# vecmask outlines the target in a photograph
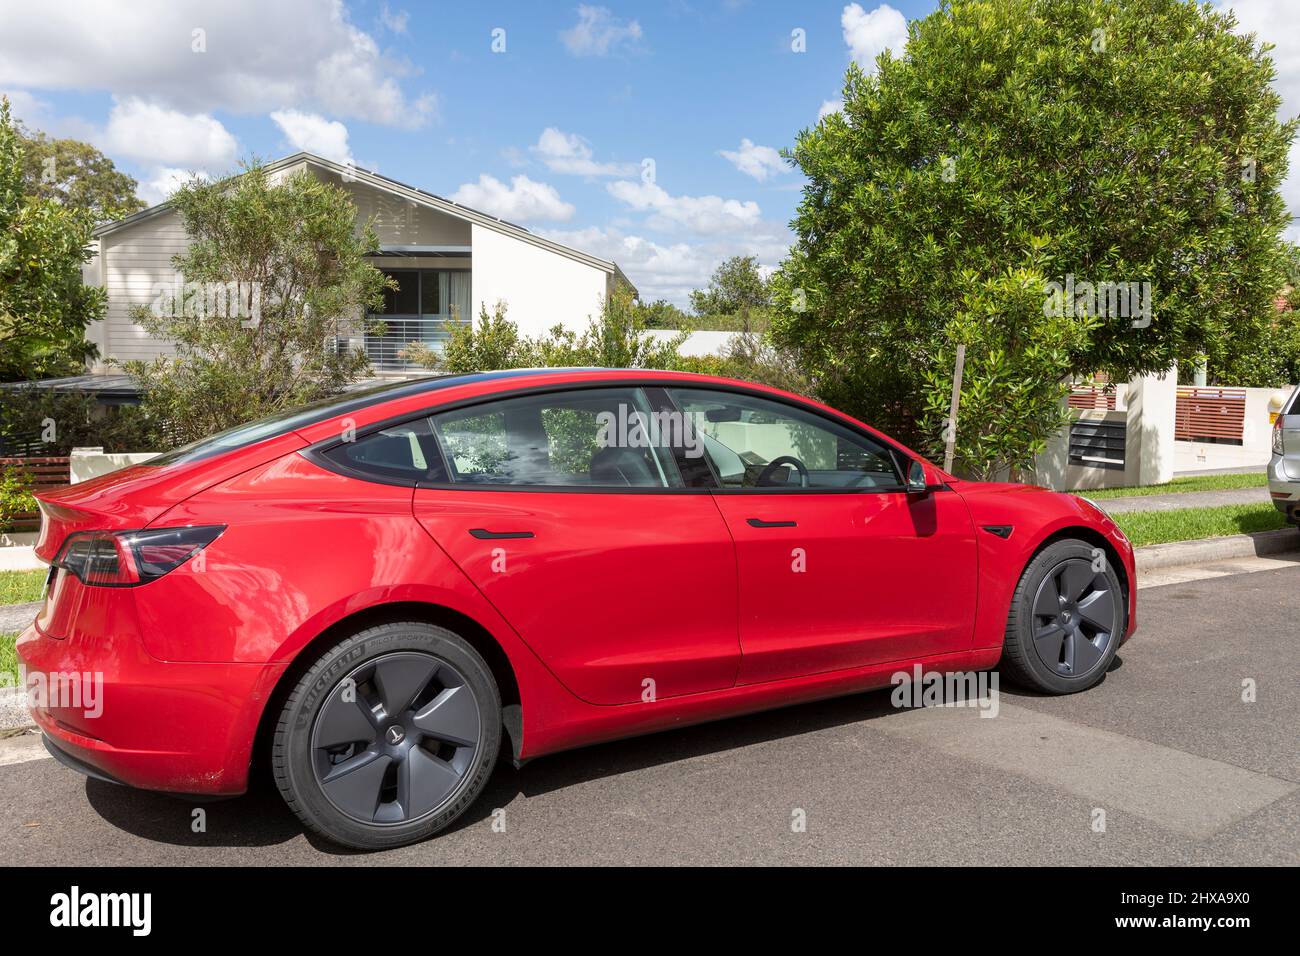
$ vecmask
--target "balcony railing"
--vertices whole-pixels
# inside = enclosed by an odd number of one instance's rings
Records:
[[[388,316],[372,316],[373,321],[382,321],[386,327],[385,335],[366,335],[364,339],[365,350],[373,367],[379,371],[403,371],[419,368],[402,354],[413,343],[422,343],[433,351],[440,352],[449,337],[449,329],[453,320],[451,316],[425,316],[414,317]]]

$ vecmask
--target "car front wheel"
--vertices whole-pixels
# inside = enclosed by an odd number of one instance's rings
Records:
[[[1113,661],[1125,627],[1126,603],[1121,581],[1105,552],[1082,540],[1068,539],[1055,542],[1041,551],[1025,567],[1012,600],[1000,669],[1020,685],[1051,694],[1068,694],[1088,689],[1100,681]]]
[[[446,827],[471,805],[488,783],[500,747],[501,707],[497,688],[489,667],[470,645],[451,631],[421,622],[383,624],[354,634],[328,650],[303,674],[284,704],[272,743],[274,778],[286,802],[306,826],[336,843],[359,849],[383,849],[423,840]]]

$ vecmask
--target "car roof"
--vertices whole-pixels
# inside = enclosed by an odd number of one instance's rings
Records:
[[[505,370],[446,376],[431,376],[368,389],[350,396],[341,396],[328,408],[322,406],[318,412],[294,425],[294,430],[311,444],[337,435],[344,419],[350,428],[359,429],[463,400],[504,396],[520,391],[554,386],[645,383],[674,381],[751,388],[758,391],[771,391],[760,385],[690,372],[637,369],[585,367],[555,367]]]

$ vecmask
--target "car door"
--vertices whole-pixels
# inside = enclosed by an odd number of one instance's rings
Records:
[[[976,594],[976,542],[967,507],[954,492],[939,489],[922,496],[906,494],[900,474],[901,452],[809,408],[738,391],[674,388],[668,390],[699,439],[697,450],[716,483],[715,497],[736,545],[740,589],[741,685],[967,650],[972,640]]]
[[[421,483],[414,493],[415,517],[569,690],[592,704],[619,704],[727,688],[735,684],[739,663],[735,557],[730,535],[707,489],[685,489],[670,450],[647,446],[641,424],[650,410],[642,389],[601,387],[504,398],[440,413],[432,418],[448,481]]]

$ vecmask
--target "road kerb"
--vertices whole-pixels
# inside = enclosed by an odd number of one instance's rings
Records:
[[[1294,527],[1280,530],[1152,545],[1134,549],[1138,572],[1192,565],[1235,558],[1272,556],[1300,550],[1300,533]]]

